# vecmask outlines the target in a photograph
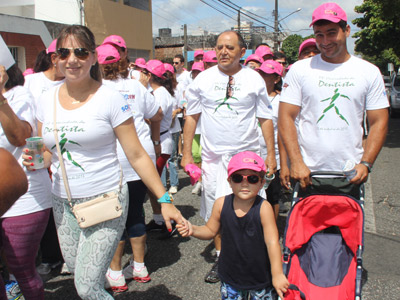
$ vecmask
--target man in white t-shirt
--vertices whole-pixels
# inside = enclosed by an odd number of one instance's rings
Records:
[[[350,161],[355,164],[356,175],[348,183],[345,179],[337,180],[335,186],[343,192],[355,195],[359,184],[366,181],[373,164],[384,142],[386,136],[388,120],[388,103],[381,74],[377,67],[361,59],[349,54],[345,41],[350,34],[350,28],[347,24],[346,13],[335,3],[325,3],[318,7],[312,15],[312,23],[317,45],[322,54],[296,62],[292,67],[285,80],[280,101],[279,116],[278,121],[279,131],[289,156],[291,165],[291,177],[299,181],[302,188],[315,189],[315,184],[311,185],[310,172],[321,171],[341,172],[346,161]],[[365,112],[371,129],[364,150],[362,146],[362,138],[363,132],[362,123]],[[300,118],[297,130],[294,123],[297,116]],[[320,183],[325,179],[319,178]]]
[[[179,54],[177,54],[173,59],[173,65],[176,71],[176,79],[178,83],[184,82],[186,81],[186,77],[189,76],[189,72],[184,68],[184,65],[185,61],[183,55]],[[182,90],[185,90],[186,87],[182,87]]]
[[[221,34],[217,40],[216,51],[218,65],[210,68],[199,74],[186,90],[185,94],[188,101],[187,114],[184,130],[184,145],[182,163],[183,167],[193,162],[192,151],[192,143],[197,123],[201,117],[202,174],[203,186],[200,215],[207,221],[210,216],[213,204],[218,197],[232,193],[227,181],[227,166],[230,159],[236,153],[247,150],[259,152],[260,148],[256,126],[259,119],[268,151],[266,164],[270,172],[275,172],[276,167],[272,113],[263,79],[258,73],[241,65],[240,60],[245,53],[245,45],[242,37],[236,31],[228,31]],[[208,282],[215,282],[219,281],[217,274],[218,259],[204,280]],[[221,247],[220,235],[214,239],[218,257]]]

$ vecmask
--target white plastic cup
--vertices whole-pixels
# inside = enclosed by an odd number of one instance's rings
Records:
[[[27,154],[31,156],[32,158],[32,163],[35,165],[31,167],[34,169],[40,169],[44,168],[44,155],[43,157],[44,151],[44,147],[43,138],[41,137],[31,137],[26,139],[26,147],[30,150]]]
[[[354,161],[348,160],[347,160],[344,165],[343,170],[343,174],[347,177],[345,178],[349,181],[355,177],[356,175],[355,165],[356,165]]]
[[[271,175],[267,173],[264,178],[265,180],[264,189],[267,189],[270,184],[274,179],[275,178],[275,174],[271,174]]]

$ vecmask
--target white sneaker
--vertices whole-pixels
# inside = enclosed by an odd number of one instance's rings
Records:
[[[151,279],[148,273],[146,266],[145,266],[139,270],[137,270],[132,266],[134,265],[129,264],[125,269],[124,267],[123,273],[126,279],[132,279],[138,282],[143,283],[149,282]]]
[[[67,263],[63,263],[62,267],[61,268],[60,274],[63,275],[71,275],[71,273],[68,268],[66,264]]]
[[[175,194],[179,191],[178,190],[177,186],[171,186],[169,190],[169,193],[171,194]]]
[[[56,268],[57,267],[61,264],[61,261],[57,261],[59,262],[51,263],[41,263],[37,268],[37,272],[41,275],[45,275],[50,273],[52,269]]]
[[[201,190],[202,186],[201,182],[197,182],[193,189],[192,190],[192,194],[199,194]]]
[[[113,279],[110,275],[110,270],[109,268],[106,274],[105,289],[110,289],[114,292],[123,292],[129,289],[126,283],[124,275],[122,273],[117,279]]]

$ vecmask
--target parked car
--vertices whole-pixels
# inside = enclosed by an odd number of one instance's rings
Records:
[[[392,75],[392,78],[390,90],[390,113],[392,117],[398,115],[399,112],[400,114],[400,73],[399,73]]]

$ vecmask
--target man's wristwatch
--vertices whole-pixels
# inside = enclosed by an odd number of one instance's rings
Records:
[[[359,163],[367,167],[368,171],[368,173],[371,173],[373,165],[372,164],[365,161],[362,161]]]
[[[161,142],[159,140],[157,141],[153,141],[153,144],[156,146],[160,145]]]

